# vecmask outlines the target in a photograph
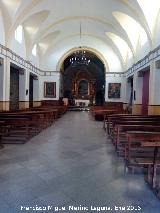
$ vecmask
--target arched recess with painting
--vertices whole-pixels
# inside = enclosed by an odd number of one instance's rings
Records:
[[[86,100],[87,105],[103,105],[105,101],[105,68],[103,63],[101,59],[99,58],[93,53],[89,51],[85,50],[79,50],[79,55],[74,56],[76,55],[74,54],[78,54],[74,52],[67,56],[64,61],[61,68],[61,93],[64,98],[68,98],[69,102],[69,105],[73,105],[81,105],[82,101],[84,106],[85,104],[84,100]],[[83,53],[82,55],[80,54]]]

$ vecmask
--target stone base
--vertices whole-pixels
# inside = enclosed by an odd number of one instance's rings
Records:
[[[160,105],[150,105],[148,108],[148,114],[151,115],[160,115]]]
[[[132,114],[135,115],[141,115],[142,113],[142,105],[140,104],[134,104],[132,107]]]
[[[33,107],[37,107],[41,106],[41,101],[34,101],[33,103]]]
[[[0,111],[9,111],[9,101],[0,101]]]
[[[20,101],[19,104],[19,109],[25,109],[29,108],[29,102],[27,101]]]

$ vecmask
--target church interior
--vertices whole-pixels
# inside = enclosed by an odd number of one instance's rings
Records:
[[[122,212],[131,212],[160,213],[160,72],[160,0],[24,0],[0,0],[0,189],[0,212],[5,213],[34,212]]]

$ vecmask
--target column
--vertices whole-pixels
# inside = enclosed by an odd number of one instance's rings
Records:
[[[38,76],[34,76],[33,79],[33,107],[36,107],[41,106],[40,93],[39,85],[40,85],[39,79]]]
[[[1,68],[2,84],[1,100],[0,109],[6,111],[10,110],[9,109],[9,105],[10,89],[10,59],[8,58],[4,58]]]
[[[143,80],[143,76],[139,76],[137,71],[134,75],[133,80],[133,101],[132,114],[141,114],[142,110],[142,96]]]
[[[19,73],[19,109],[24,109],[29,108],[29,72],[26,68],[26,70],[20,70]]]
[[[160,67],[158,66],[156,67],[155,61],[152,61],[150,67],[150,73],[149,90],[149,104],[148,113],[151,115],[156,114],[160,114]]]

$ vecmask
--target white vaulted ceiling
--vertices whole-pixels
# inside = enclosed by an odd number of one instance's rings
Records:
[[[152,0],[0,0],[0,6],[4,25],[5,45],[11,48],[12,39],[15,31],[19,25],[23,25],[24,34],[26,57],[30,58],[34,45],[37,45],[39,65],[41,69],[56,70],[59,61],[69,50],[83,46],[91,49],[100,54],[105,61],[108,67],[108,71],[123,71],[131,64],[137,61],[141,55],[142,46],[144,50],[143,54],[148,52],[157,45],[155,38],[157,38],[156,32],[158,27],[157,23],[159,15],[160,4],[160,0],[154,0],[154,5]],[[80,24],[82,36],[80,37]]]

